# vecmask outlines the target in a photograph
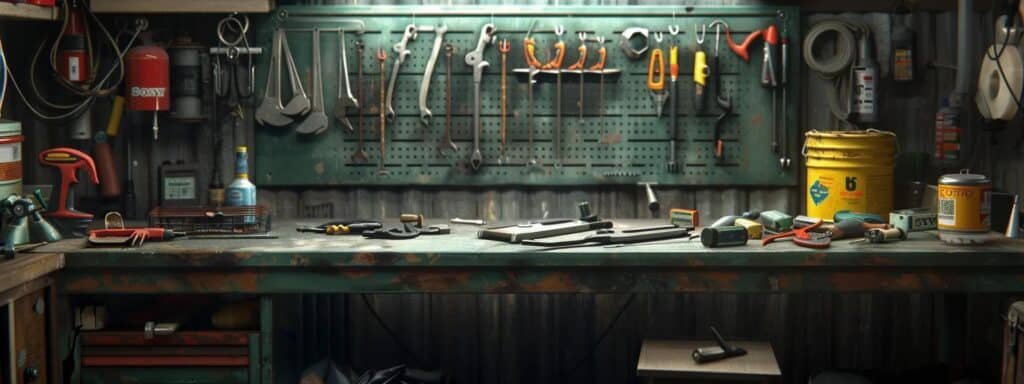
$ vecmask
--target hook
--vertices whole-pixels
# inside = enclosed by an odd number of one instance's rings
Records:
[[[655,42],[661,43],[663,40],[663,32],[653,32]]]
[[[698,34],[697,28],[697,24],[694,24],[694,33],[696,40],[697,44],[703,44],[706,34],[706,29],[707,25],[705,24],[701,24],[701,29],[699,33]]]
[[[680,30],[679,26],[676,24],[672,25],[671,24],[668,28],[669,33],[673,36],[678,35],[678,34]]]

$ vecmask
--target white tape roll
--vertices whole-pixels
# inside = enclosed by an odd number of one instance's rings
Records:
[[[1009,120],[1013,118],[1018,108],[1013,95],[1021,95],[1021,90],[1024,83],[1024,67],[1019,49],[1015,46],[1007,45],[998,59],[1006,78],[1006,82],[1002,79],[999,69],[994,60],[989,59],[988,55],[983,56],[981,67],[979,74],[976,100],[980,111],[990,119]],[[988,52],[990,56],[995,56],[995,46],[991,46]]]

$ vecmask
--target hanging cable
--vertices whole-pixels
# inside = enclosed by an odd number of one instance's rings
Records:
[[[0,39],[0,80],[0,102],[0,117],[2,117],[3,112],[3,108],[6,95],[7,85],[7,79],[8,77],[6,67],[7,69],[7,61],[5,53],[2,39]]]
[[[827,93],[827,99],[830,111],[836,120],[848,124],[853,124],[850,120],[851,82],[853,75],[854,64],[857,54],[857,44],[858,38],[854,33],[860,34],[862,38],[868,38],[869,29],[865,26],[842,20],[834,19],[820,22],[812,26],[804,39],[803,46],[803,56],[808,67],[823,79],[832,82],[832,86]],[[835,35],[834,41],[835,53],[829,57],[820,57],[816,55],[813,48],[822,42],[825,35]]]

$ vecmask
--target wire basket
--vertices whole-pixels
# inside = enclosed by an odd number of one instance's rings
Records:
[[[195,206],[197,207],[156,207],[149,212],[149,220],[150,226],[164,228],[187,233],[191,236],[235,234],[248,234],[265,233],[271,231],[271,217],[268,210],[261,206],[219,207]]]

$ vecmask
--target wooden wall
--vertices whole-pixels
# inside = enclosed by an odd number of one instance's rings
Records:
[[[723,293],[692,295],[638,295],[591,360],[586,360],[566,381],[584,383],[630,383],[642,337],[708,338],[707,325],[717,325],[728,338],[771,340],[788,383],[805,382],[808,376],[828,368],[890,373],[942,364],[945,368],[923,370],[940,376],[935,380],[902,380],[942,382],[943,373],[970,374],[989,380],[998,374],[999,317],[1013,295],[967,295],[773,294],[747,295]],[[369,301],[417,357],[408,356],[369,315],[359,295],[304,295],[283,300],[285,318],[296,326],[279,330],[295,343],[280,351],[290,357],[291,373],[327,355],[361,370],[420,360],[422,365],[440,367],[454,374],[461,383],[565,382],[566,371],[584,356],[629,296],[613,295],[368,295]],[[360,188],[260,189],[259,201],[272,209],[275,220],[307,217],[306,207],[331,202],[335,217],[392,217],[401,212],[418,212],[439,220],[456,216],[506,220],[574,215],[576,201],[588,200],[603,217],[648,217],[642,190],[632,185],[594,188],[466,189],[382,189]],[[899,133],[902,153],[930,153],[934,116],[940,101],[953,87],[953,72],[927,64],[955,64],[955,14],[948,11],[918,11],[910,17],[917,35],[918,80],[907,86],[883,81],[882,127]],[[148,116],[129,114],[122,129],[133,136],[121,135],[114,144],[121,159],[128,140],[133,143],[138,201],[135,210],[141,214],[155,202],[155,168],[164,161],[221,162],[227,182],[231,172],[230,149],[235,145],[253,145],[251,115],[237,131],[228,124],[187,125],[163,119],[160,141],[150,140]],[[897,179],[932,181],[942,172],[967,166],[995,176],[997,187],[1021,193],[1024,174],[1019,121],[997,135],[986,133],[973,112],[964,120],[968,136],[963,164],[930,165],[922,169],[901,166]],[[658,189],[664,207],[693,207],[709,218],[753,208],[802,211],[802,188],[691,188]],[[821,102],[825,84],[801,66],[803,130],[829,127],[826,107]],[[76,145],[67,138],[67,125],[26,123],[26,155],[57,145]],[[31,41],[13,38],[39,25],[7,22],[0,26],[17,72],[26,69]],[[886,57],[890,15],[872,13],[852,15],[869,21],[875,29],[881,58]],[[216,17],[198,17],[189,26],[193,38],[212,43]],[[55,175],[26,160],[27,183],[52,183]],[[225,152],[215,157],[208,149],[213,128],[225,134]],[[85,205],[121,209],[116,202],[95,202],[93,187],[79,187]],[[28,115],[11,94],[6,115],[28,121]],[[174,18],[156,17],[151,21],[159,28],[180,28]],[[100,102],[94,119],[97,129],[105,125],[105,104]],[[989,41],[988,27],[976,28],[976,42]],[[989,25],[990,15],[977,14],[978,25]],[[826,14],[806,14],[805,26]],[[620,2],[586,1],[594,5]],[[107,17],[112,23],[129,20]]]

